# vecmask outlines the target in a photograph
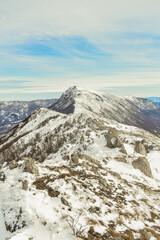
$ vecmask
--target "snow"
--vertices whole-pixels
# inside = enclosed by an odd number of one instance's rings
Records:
[[[10,232],[7,232],[6,227],[5,229],[5,224],[4,220],[5,222],[3,214],[2,207],[1,198],[0,200],[0,240],[4,240],[6,238],[4,237],[9,237],[10,236]],[[0,194],[1,196],[1,191]]]
[[[152,171],[153,176],[157,179],[160,180],[160,151],[150,151],[152,152],[148,153],[147,158],[150,164]]]
[[[69,225],[69,221],[73,221],[75,227],[85,229],[84,234],[86,234],[90,227],[94,225],[94,230],[103,235],[110,225],[114,223],[118,233],[129,229],[137,232],[148,226],[153,228],[160,225],[160,218],[152,219],[151,211],[158,215],[160,211],[159,199],[160,175],[160,152],[159,147],[160,139],[141,129],[131,126],[127,126],[92,113],[88,110],[85,104],[86,99],[93,110],[101,112],[104,96],[93,92],[89,93],[85,91],[79,95],[79,89],[73,93],[77,99],[76,103],[79,107],[78,112],[68,115],[59,113],[43,108],[34,112],[25,123],[21,123],[11,137],[8,135],[7,143],[14,142],[10,150],[17,149],[19,152],[18,159],[18,166],[14,169],[10,170],[7,163],[3,165],[1,171],[5,171],[6,181],[0,181],[0,221],[1,231],[0,240],[4,240],[8,235],[13,240],[28,240],[28,238],[33,238],[33,240],[76,240],[73,230]],[[135,141],[145,139],[145,144],[153,147],[146,156],[150,164],[154,179],[150,178],[144,175],[140,170],[136,169],[132,166],[132,162],[137,159],[140,155],[134,152]],[[35,162],[39,170],[39,177],[29,173],[23,172],[23,168],[25,161],[24,156],[28,156],[33,149],[36,160],[44,154],[44,161]],[[110,128],[116,128],[119,136],[128,154],[122,153],[118,147],[112,148],[107,147],[106,136]],[[13,226],[16,219],[18,227],[14,233],[8,233],[5,229],[4,219],[8,225]],[[120,100],[125,104],[128,101],[139,101],[130,97],[125,98],[121,97],[113,98],[116,102]],[[51,197],[48,193],[48,187],[60,193],[55,197]],[[46,150],[48,140],[51,144],[51,151],[55,144],[57,149],[48,153]],[[39,179],[46,186],[39,189],[35,184]],[[22,189],[22,184],[24,180],[28,181],[28,188],[26,191]],[[4,160],[4,156],[11,156],[12,152],[7,149],[6,155],[0,154],[0,159]],[[71,157],[73,153],[77,154],[78,161],[76,164]],[[117,110],[111,100],[108,104]],[[88,155],[88,159],[82,156],[82,154]],[[114,144],[116,139],[112,139]]]
[[[134,149],[132,145],[128,144],[124,144],[124,146],[127,152],[127,154],[132,155],[134,153]]]
[[[28,240],[29,237],[31,237],[35,240],[61,240],[63,235],[63,239],[70,240],[74,240],[75,238],[71,230],[72,229],[68,229],[67,223],[59,220],[62,217],[60,199],[47,197],[46,193],[43,191],[38,192],[33,190],[34,191],[25,191],[20,188],[21,184],[19,180],[28,177],[28,181],[33,182],[32,175],[26,173],[22,173],[20,169],[15,169],[11,171],[6,169],[7,179],[5,183],[0,183],[0,190],[1,188],[0,197],[0,223],[1,229],[0,240],[4,240],[6,236],[7,237],[11,237],[12,240]],[[23,208],[23,213],[19,219],[19,223],[24,216],[28,226],[21,230],[17,230],[16,234],[12,234],[6,231],[4,221],[3,212],[3,208],[5,213],[9,212],[8,213],[6,220],[9,223],[14,221],[15,215],[19,215],[19,207]],[[63,233],[60,232],[64,229]],[[9,209],[12,209],[11,213]],[[8,191],[4,189],[10,190]],[[47,224],[43,223],[46,222]]]

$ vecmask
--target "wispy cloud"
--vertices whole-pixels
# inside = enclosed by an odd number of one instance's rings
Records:
[[[20,91],[40,93],[41,92],[62,91],[66,88],[72,85],[79,85],[83,87],[90,86],[95,89],[102,89],[106,87],[126,86],[125,91],[129,91],[128,86],[132,86],[158,84],[160,77],[160,30],[159,26],[160,18],[160,0],[136,0],[132,1],[124,0],[87,0],[83,1],[73,0],[31,0],[26,1],[24,0],[0,0],[1,7],[0,12],[0,79],[1,93],[5,91],[11,94],[16,91],[20,94]],[[140,88],[144,92],[148,90]],[[7,82],[9,78],[12,82]]]

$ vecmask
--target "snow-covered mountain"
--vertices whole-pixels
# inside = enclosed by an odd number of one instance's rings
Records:
[[[1,101],[0,104],[0,136],[7,132],[21,121],[28,117],[32,112],[39,108],[44,107],[48,107],[54,104],[56,100],[54,99],[50,100],[43,100],[25,101]]]
[[[77,87],[72,87],[67,90],[61,97],[51,108],[56,111],[63,113],[67,113],[67,114],[75,112],[76,113],[85,112],[86,114],[91,113],[94,115],[104,118],[114,120],[121,123],[142,128],[156,135],[160,136],[160,107],[156,105],[149,100],[146,99],[129,96],[126,97],[113,95],[81,89]]]
[[[160,240],[160,204],[159,200],[160,188],[160,138],[141,128],[122,124],[97,113],[100,108],[96,100],[92,99],[93,93],[87,92],[88,103],[84,102],[86,90],[81,92],[83,97],[78,98],[74,96],[75,102],[71,105],[74,109],[69,115],[44,108],[38,109],[3,138],[0,145],[0,161],[1,165],[0,178],[0,240],[8,239],[15,240],[81,240],[130,240],[134,239],[145,240]],[[61,98],[54,107],[59,106],[59,111],[66,108],[70,109],[71,95],[68,100],[66,96],[69,91],[81,93],[79,89],[71,88]],[[147,102],[147,108],[150,109],[149,105],[153,103]],[[92,106],[92,111],[85,106]],[[89,101],[88,94],[92,97]],[[125,104],[126,98],[122,98]],[[145,108],[145,104],[140,108]],[[72,111],[67,109],[67,113]]]

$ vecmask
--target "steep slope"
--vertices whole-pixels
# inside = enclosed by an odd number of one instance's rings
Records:
[[[61,97],[51,108],[55,111],[60,111],[58,112],[69,114],[74,112],[78,113],[85,112],[86,114],[91,113],[97,116],[105,118],[114,120],[124,124],[140,127],[155,134],[155,135],[160,136],[160,107],[156,105],[150,101],[146,99],[139,98],[133,97],[126,97],[107,94],[97,92],[89,91],[76,87],[72,87],[67,90]]]
[[[54,99],[51,100],[43,100],[25,101],[8,101],[10,102],[5,101],[1,101],[0,104],[0,137],[3,135],[16,125],[21,121],[28,117],[32,112],[39,108],[44,107],[48,107],[54,104],[56,100]]]
[[[112,120],[102,118],[88,111],[80,109],[79,113],[69,114],[58,113],[48,109],[43,108],[37,110],[2,139],[0,147],[0,160],[1,164],[0,179],[0,218],[3,235],[0,240],[8,237],[12,240],[45,240],[73,240],[77,239],[94,240],[107,240],[160,239],[160,207],[159,203],[160,171],[159,157],[160,153],[160,139],[145,130],[121,124]]]

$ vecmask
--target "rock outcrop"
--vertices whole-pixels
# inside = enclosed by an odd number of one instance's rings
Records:
[[[18,167],[18,165],[16,161],[14,160],[12,160],[9,165],[10,170],[14,169],[14,168]]]
[[[145,157],[139,157],[138,159],[132,162],[133,167],[137,169],[138,169],[147,176],[151,178],[153,177],[152,174],[149,162],[148,161]]]
[[[136,141],[135,144],[135,150],[134,148],[135,152],[136,152],[143,155],[146,155],[146,150],[144,145],[142,141]]]
[[[115,128],[111,128],[105,136],[107,141],[107,147],[112,148],[120,148],[120,150],[121,152],[126,154],[126,151],[124,146],[120,138],[119,137],[118,132]]]
[[[24,172],[28,172],[34,174],[36,176],[40,175],[39,174],[39,171],[37,166],[36,165],[35,160],[31,158],[24,158],[25,161],[24,166]]]

